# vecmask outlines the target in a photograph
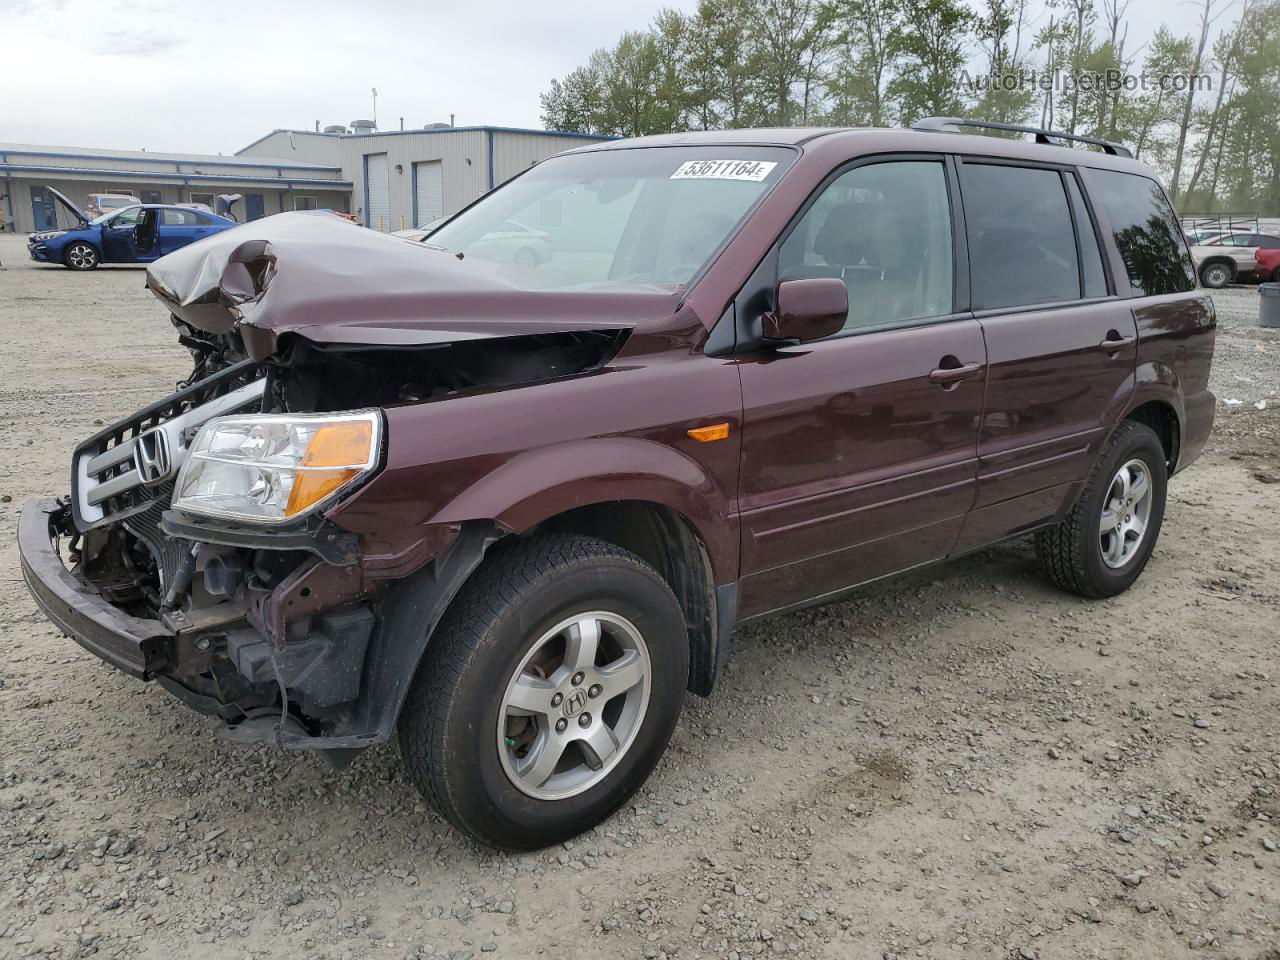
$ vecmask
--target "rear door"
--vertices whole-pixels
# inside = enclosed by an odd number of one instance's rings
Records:
[[[159,209],[158,237],[158,256],[162,256],[187,245],[210,232],[211,219],[194,210],[167,207]]]
[[[740,357],[744,418],[740,503],[743,539],[740,614],[746,617],[786,607],[948,554],[974,497],[977,433],[982,408],[985,351],[980,324],[956,306],[966,298],[967,272],[957,266],[955,181],[943,156],[879,157],[837,173],[818,193],[776,250],[776,269],[766,265],[768,291],[781,279],[842,277],[849,291],[849,317],[842,332],[825,340],[794,346],[757,346]]]
[[[1098,449],[1133,393],[1136,358],[1136,324],[1128,303],[1116,296],[1102,256],[1096,223],[1073,168],[966,157],[960,164],[960,180],[967,226],[973,308],[984,333],[988,357],[985,407],[978,442],[977,497],[956,550],[979,546],[1047,520],[1072,504]]]

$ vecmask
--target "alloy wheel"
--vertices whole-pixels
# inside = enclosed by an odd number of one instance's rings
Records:
[[[1135,556],[1144,539],[1151,513],[1153,485],[1149,467],[1142,459],[1134,458],[1122,465],[1109,485],[1099,524],[1099,540],[1103,562],[1112,569],[1122,568]]]
[[[76,269],[90,269],[96,264],[97,258],[96,251],[90,246],[86,244],[75,244],[68,250],[67,257],[72,267]]]
[[[535,642],[508,683],[500,705],[497,748],[505,774],[520,791],[539,800],[558,800],[581,794],[604,780],[632,746],[643,722],[650,697],[652,671],[649,651],[639,631],[630,621],[612,612],[596,611],[574,615],[547,631]]]

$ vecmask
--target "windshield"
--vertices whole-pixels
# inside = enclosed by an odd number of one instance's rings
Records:
[[[112,226],[118,227],[135,225],[142,208],[139,206],[127,207],[123,210],[118,209],[111,209],[90,221],[95,224],[103,224],[110,220]]]
[[[658,285],[677,287],[688,283],[717,251],[757,201],[775,184],[796,154],[788,149],[755,147],[653,148],[607,150],[557,157],[540,164],[429,234],[426,243],[463,256],[496,263],[506,280],[527,291]]]

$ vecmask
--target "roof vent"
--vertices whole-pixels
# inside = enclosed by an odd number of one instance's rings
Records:
[[[425,125],[423,129],[447,129],[452,127],[453,125],[447,122],[433,122]]]
[[[324,127],[322,132],[329,134],[344,134],[348,132],[348,128],[344,125],[332,124]]]
[[[376,123],[372,120],[358,120],[351,121],[349,125],[353,133],[369,133],[375,131],[377,127]]]

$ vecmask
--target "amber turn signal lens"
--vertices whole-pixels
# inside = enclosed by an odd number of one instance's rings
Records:
[[[318,429],[308,445],[287,502],[285,515],[291,517],[305,510],[341,487],[362,472],[363,466],[369,457],[373,430],[370,421],[354,420],[327,425]]]
[[[726,439],[729,435],[729,425],[726,421],[721,423],[690,429],[687,432],[690,437],[700,442],[705,443]]]

